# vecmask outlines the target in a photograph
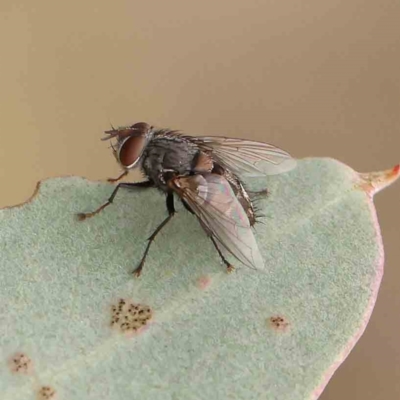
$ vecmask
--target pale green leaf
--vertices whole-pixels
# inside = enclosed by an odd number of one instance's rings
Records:
[[[50,179],[42,182],[36,196],[22,206],[0,210],[0,356],[0,391],[2,400],[35,399],[43,386],[49,386],[60,400],[195,399],[316,399],[334,371],[347,355],[365,328],[376,298],[383,271],[383,248],[371,195],[397,178],[399,168],[376,174],[358,174],[348,167],[332,159],[306,159],[299,161],[297,170],[268,178],[269,195],[260,199],[257,205],[264,217],[256,227],[256,237],[267,267],[264,273],[239,266],[232,274],[227,273],[214,248],[194,217],[182,208],[156,240],[150,252],[141,277],[136,280],[131,274],[146,247],[146,239],[166,215],[164,196],[156,190],[120,191],[114,203],[94,218],[79,223],[75,213],[92,211],[107,199],[113,188],[111,184],[86,180],[78,177]],[[133,335],[122,334],[111,322],[111,307],[121,299],[145,306],[143,312],[153,316],[146,328]]]

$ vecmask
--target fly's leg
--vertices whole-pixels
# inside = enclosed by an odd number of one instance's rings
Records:
[[[144,182],[130,183],[122,183],[118,184],[107,201],[104,204],[94,211],[89,213],[78,213],[77,216],[80,221],[82,221],[95,215],[99,213],[105,208],[112,203],[119,189],[123,187],[126,188],[138,187],[145,188],[151,187],[154,185],[152,181],[142,181]]]
[[[214,245],[219,255],[226,266],[227,268],[227,272],[230,273],[234,270],[234,266],[230,263],[226,259],[220,250],[213,236],[211,235],[209,236]]]
[[[200,219],[198,219],[201,225],[207,234],[210,238],[220,257],[226,266],[227,268],[227,272],[230,273],[234,270],[234,266],[230,263],[226,259],[220,250],[214,238],[207,228],[205,227]],[[194,214],[193,210],[192,210],[186,202],[182,199],[182,202],[184,206],[190,213]]]
[[[121,174],[121,175],[116,178],[111,178],[107,179],[108,182],[113,183],[117,182],[121,180],[123,178],[128,174],[128,170],[127,170],[125,171]]]
[[[171,220],[175,213],[174,200],[173,193],[168,193],[166,199],[166,204],[169,215],[168,216],[156,229],[148,239],[148,243],[144,253],[138,267],[133,271],[133,274],[137,277],[139,277],[143,268],[145,261],[151,245],[157,235],[167,223]]]
[[[258,196],[256,195],[262,196],[260,195],[268,196],[269,194],[269,190],[267,189],[262,189],[258,191],[256,191],[246,190],[246,191],[249,195],[253,195]]]

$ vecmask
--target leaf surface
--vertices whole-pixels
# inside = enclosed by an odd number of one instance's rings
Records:
[[[174,399],[316,399],[333,373],[347,355],[365,328],[375,302],[383,271],[383,248],[372,198],[373,194],[397,178],[400,168],[373,174],[359,174],[343,164],[331,159],[300,159],[296,169],[286,174],[268,177],[269,196],[259,198],[257,205],[264,217],[254,232],[266,265],[265,271],[257,271],[238,265],[233,273],[227,274],[213,246],[194,217],[182,208],[153,244],[141,277],[136,280],[130,273],[137,265],[146,245],[146,239],[166,215],[164,196],[154,189],[120,191],[113,204],[96,217],[78,223],[75,213],[92,211],[107,199],[113,188],[111,184],[75,177],[50,179],[42,182],[34,199],[21,206],[0,210],[0,354],[4,361],[0,368],[0,391],[2,400],[34,399],[42,385],[51,387],[59,399],[79,400]],[[121,333],[120,321],[111,326],[120,298],[126,302],[119,315],[123,318],[128,315],[127,307],[131,304],[151,317],[136,334]],[[31,362],[17,372],[10,367],[16,354],[23,354]]]

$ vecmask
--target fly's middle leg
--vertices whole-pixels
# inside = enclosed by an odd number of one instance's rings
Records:
[[[152,181],[142,181],[144,182],[128,183],[121,183],[117,185],[109,198],[104,204],[94,211],[93,212],[85,213],[79,213],[77,214],[78,220],[82,221],[95,215],[99,213],[105,208],[112,203],[119,189],[123,187],[126,188],[131,188],[135,187],[140,188],[146,188],[153,187],[154,185]]]
[[[148,253],[151,245],[155,239],[157,235],[162,229],[162,228],[166,226],[169,221],[171,220],[175,213],[174,200],[173,193],[168,193],[166,199],[166,204],[169,215],[164,220],[156,229],[148,239],[148,243],[144,253],[138,267],[132,273],[137,277],[139,277],[142,271]]]
[[[230,273],[234,270],[234,266],[227,260],[226,259],[220,250],[213,236],[211,235],[210,234],[210,238],[219,255],[226,266],[227,268],[227,272]]]
[[[235,269],[233,265],[227,260],[226,259],[220,250],[214,238],[211,233],[204,225],[200,219],[198,218],[200,224],[203,228],[211,240],[219,255],[221,259],[226,266],[228,274],[229,273],[230,273]],[[182,200],[182,202],[185,207],[190,213],[194,214],[194,212],[184,200]]]

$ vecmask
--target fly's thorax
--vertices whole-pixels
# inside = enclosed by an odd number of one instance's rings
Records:
[[[142,168],[144,172],[155,184],[158,187],[165,191],[168,191],[167,183],[170,178],[174,176],[184,176],[189,175],[192,171],[193,161],[198,152],[197,146],[186,139],[174,133],[168,134],[168,132],[161,131],[155,133],[153,138],[148,144],[143,154]]]

